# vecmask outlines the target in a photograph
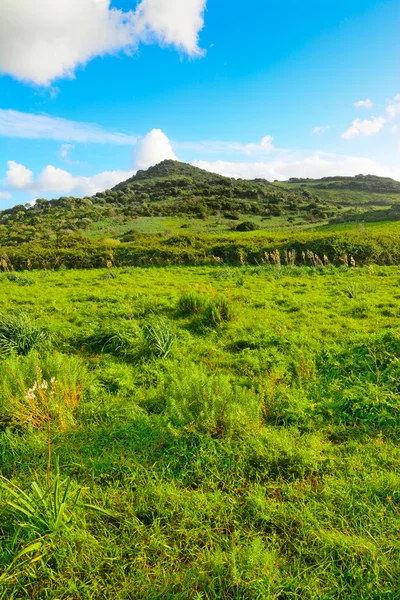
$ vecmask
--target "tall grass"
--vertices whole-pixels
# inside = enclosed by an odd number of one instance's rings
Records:
[[[49,339],[49,334],[44,330],[38,327],[30,320],[26,314],[22,313],[18,314],[8,314],[0,316],[0,354],[6,355],[9,354],[25,355],[34,349],[38,349],[44,346]]]

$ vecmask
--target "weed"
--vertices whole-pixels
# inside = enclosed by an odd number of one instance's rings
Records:
[[[344,293],[348,298],[352,299],[356,298],[358,293],[356,286],[352,285],[350,285],[342,289]]]
[[[160,358],[166,358],[171,352],[176,340],[176,334],[174,334],[166,321],[162,318],[158,318],[147,322],[143,326],[143,354]]]
[[[230,301],[225,296],[221,296],[207,302],[204,308],[203,315],[203,322],[205,326],[210,328],[217,327],[232,320],[236,314]]]
[[[38,349],[43,346],[49,339],[48,333],[44,330],[38,327],[30,320],[26,314],[22,313],[18,314],[11,314],[0,316],[0,354],[6,355],[11,354],[25,355],[34,349]]]
[[[245,430],[247,425],[258,425],[260,418],[260,399],[251,391],[232,386],[228,377],[220,374],[214,376],[194,364],[190,364],[176,369],[176,373],[168,379],[164,393],[166,398],[166,412],[174,426],[181,427],[194,426],[197,430],[207,432],[219,436],[231,436]]]
[[[177,314],[184,316],[188,316],[199,315],[204,309],[207,301],[206,297],[194,291],[189,291],[180,296],[178,300],[177,307]]]

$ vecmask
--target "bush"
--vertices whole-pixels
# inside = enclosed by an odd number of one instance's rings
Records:
[[[24,313],[17,314],[3,315],[0,319],[0,354],[7,355],[11,354],[26,355],[33,349],[38,349],[44,345],[49,339],[48,333],[44,330],[37,327]]]
[[[245,232],[249,231],[253,231],[257,228],[256,227],[253,223],[249,221],[245,221],[237,225],[235,229],[236,231]]]
[[[166,398],[166,412],[173,426],[178,427],[192,426],[198,431],[208,433],[220,437],[230,437],[243,431],[250,425],[255,425],[260,422],[261,408],[260,400],[253,391],[232,386],[229,377],[223,374],[211,375],[203,368],[191,363],[183,367],[175,369],[166,384],[163,393]]]
[[[216,327],[226,322],[231,321],[234,317],[234,310],[229,300],[222,296],[208,302],[205,307],[203,315],[204,315],[203,321],[206,326],[211,327]]]
[[[64,428],[74,423],[73,416],[85,392],[92,383],[92,378],[79,357],[63,355],[59,353],[47,354],[40,357],[34,352],[26,356],[11,356],[0,363],[0,423],[17,427],[30,425],[39,428],[45,419],[43,411],[41,392],[46,395],[47,408],[53,423],[59,427]]]
[[[186,316],[191,316],[200,314],[203,310],[207,302],[205,297],[198,293],[193,291],[190,291],[180,296],[177,305],[177,311],[179,315]]]

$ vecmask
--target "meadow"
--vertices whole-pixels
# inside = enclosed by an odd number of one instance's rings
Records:
[[[0,273],[0,599],[69,600],[243,599],[254,600],[394,600],[400,597],[400,454],[398,443],[400,428],[400,270],[398,266],[281,265],[275,264],[136,267],[128,266],[86,270],[37,270]]]

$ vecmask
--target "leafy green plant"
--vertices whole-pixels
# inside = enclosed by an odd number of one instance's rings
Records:
[[[353,299],[357,297],[357,291],[358,293],[356,286],[352,285],[349,285],[343,289],[343,291],[348,298]]]
[[[88,336],[78,339],[78,345],[89,352],[96,353],[108,353],[120,356],[125,355],[132,350],[135,338],[135,331],[131,328],[125,330],[113,328],[98,331]]]
[[[27,355],[31,350],[41,348],[49,339],[49,335],[45,330],[38,327],[30,320],[26,314],[21,313],[19,314],[7,314],[0,317],[0,354],[6,355],[10,354]]]
[[[27,530],[30,535],[39,538],[46,536],[52,536],[59,533],[74,522],[76,507],[85,507],[96,511],[108,516],[115,516],[115,514],[101,508],[86,503],[78,504],[83,488],[72,490],[70,476],[63,480],[60,473],[59,462],[57,457],[56,462],[55,474],[48,485],[43,489],[36,480],[32,481],[26,490],[11,482],[4,477],[0,477],[0,484],[9,498],[5,504],[5,510],[8,517],[19,530]]]
[[[168,323],[164,319],[161,318],[146,322],[143,326],[143,350],[144,354],[162,358],[166,358],[170,353],[176,341],[176,334],[173,333]]]

